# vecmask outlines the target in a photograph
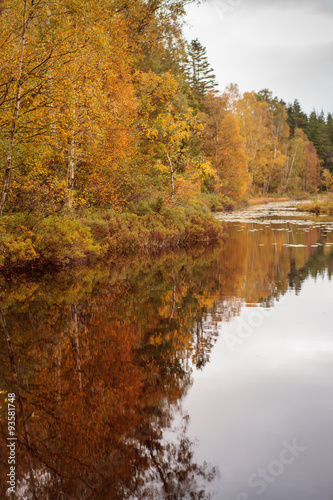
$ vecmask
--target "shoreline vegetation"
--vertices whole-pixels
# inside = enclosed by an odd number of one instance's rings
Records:
[[[269,89],[241,94],[235,83],[220,92],[204,46],[198,40],[186,41],[183,34],[187,1],[167,0],[125,2],[121,0],[74,0],[59,2],[2,0],[0,10],[0,222],[0,269],[66,265],[81,259],[95,259],[213,242],[223,235],[223,224],[215,219],[213,213],[252,204],[296,198],[305,199],[324,189],[333,190],[333,115],[314,112],[307,116],[296,99],[291,105],[274,96]]]
[[[248,205],[253,205],[266,204],[272,202],[281,202],[290,201],[291,198],[289,197],[280,197],[276,196],[278,197],[266,197],[252,198],[248,200]]]
[[[301,204],[297,209],[298,211],[303,212],[309,212],[314,214],[318,216],[323,215],[333,216],[333,194],[331,193],[321,199],[312,201],[312,202]]]
[[[118,213],[111,210],[96,211],[84,210],[79,214],[53,215],[46,218],[38,218],[32,215],[18,214],[3,217],[0,226],[0,270],[31,267],[62,266],[85,260],[107,259],[136,254],[150,254],[169,249],[185,248],[189,246],[211,244],[223,236],[223,224],[215,219],[206,205],[197,202],[191,206],[161,206],[157,212],[152,209],[141,209],[141,213]]]

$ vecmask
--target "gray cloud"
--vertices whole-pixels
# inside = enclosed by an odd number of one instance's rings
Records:
[[[320,12],[331,15],[333,16],[333,0],[205,0],[206,3],[220,8],[224,6],[224,8],[229,10],[240,7],[245,8],[254,8],[262,10],[273,10],[271,9],[288,10],[298,8],[302,10],[309,9],[316,12]]]
[[[307,114],[314,108],[318,110],[323,108],[325,112],[333,111],[333,0],[207,0],[201,7],[189,9],[192,29],[187,29],[186,34],[189,39],[198,37],[207,48],[208,57],[217,77],[221,90],[231,82],[238,83],[242,92],[270,88],[273,93],[287,102],[298,98]]]

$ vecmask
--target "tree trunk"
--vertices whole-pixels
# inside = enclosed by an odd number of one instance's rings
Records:
[[[286,191],[288,186],[291,175],[293,168],[296,157],[297,152],[298,148],[298,146],[297,144],[293,155],[293,156],[290,168],[286,179],[285,190]]]
[[[275,165],[277,149],[275,146],[274,151],[274,153],[273,160],[271,168],[269,172],[268,178],[264,185],[264,194],[268,194],[269,189],[271,181],[272,175]]]
[[[169,323],[172,319],[175,311],[176,303],[176,287],[175,278],[173,275],[173,301],[171,313],[169,319]]]
[[[72,208],[73,204],[74,193],[75,175],[75,142],[74,131],[72,134],[68,152],[68,169],[67,173],[68,187],[70,191],[69,203],[69,207]]]
[[[169,163],[170,167],[171,179],[171,198],[169,199],[173,199],[174,193],[174,172],[171,160],[169,156],[168,152],[166,153]]]
[[[68,206],[72,209],[74,202],[74,190],[75,184],[76,162],[75,140],[75,136],[77,129],[77,90],[76,84],[73,91],[72,114],[72,129],[68,151],[68,161],[67,174],[68,188],[70,192]],[[77,50],[77,45],[78,41],[77,37],[77,33],[78,27],[76,18],[74,25],[74,42],[75,50]],[[74,62],[75,68],[75,73],[77,72],[77,68]]]
[[[21,47],[17,78],[17,87],[12,120],[9,138],[7,153],[6,165],[3,180],[3,185],[0,203],[0,217],[2,216],[8,193],[9,189],[12,165],[12,156],[16,129],[19,112],[21,103],[22,83],[21,81],[22,77],[23,66],[26,42],[26,35],[31,18],[26,19],[27,0],[24,0],[23,20],[22,24]]]

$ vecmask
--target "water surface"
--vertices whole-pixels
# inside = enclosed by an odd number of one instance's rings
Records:
[[[0,390],[4,392],[1,404],[1,498],[5,498],[7,465],[6,391],[17,394],[17,481],[15,498],[62,499],[190,499],[210,498],[230,500],[332,500],[333,496],[333,331],[333,223],[326,218],[309,219],[307,215],[298,213],[287,203],[252,208],[248,211],[218,216],[226,220],[226,237],[220,245],[156,257],[61,271],[55,274],[34,274],[3,276],[1,280],[1,357]]]

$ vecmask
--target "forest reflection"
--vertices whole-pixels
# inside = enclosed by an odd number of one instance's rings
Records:
[[[214,464],[196,463],[195,444],[187,436],[188,415],[184,415],[177,428],[182,399],[191,385],[193,369],[203,369],[209,358],[218,334],[217,326],[238,314],[244,305],[273,306],[275,300],[292,288],[298,293],[304,281],[310,276],[314,278],[326,274],[331,278],[333,270],[333,232],[317,225],[311,228],[284,223],[269,226],[256,224],[228,224],[228,235],[219,247],[163,255],[154,259],[125,261],[121,264],[63,270],[55,274],[48,273],[2,276],[0,293],[1,363],[0,388],[1,394],[1,498],[5,498],[7,464],[5,396],[7,392],[17,393],[17,486],[14,498],[41,499],[209,499],[209,486],[219,473]]]

